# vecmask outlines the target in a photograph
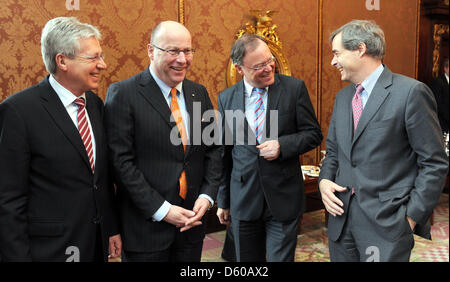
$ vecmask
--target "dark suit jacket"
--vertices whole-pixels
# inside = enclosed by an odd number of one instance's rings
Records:
[[[411,217],[417,224],[422,236],[429,237],[429,227],[427,221],[439,199],[444,183],[448,165],[443,145],[443,140],[436,113],[436,104],[430,89],[421,82],[392,72],[386,66],[374,87],[361,116],[355,133],[353,135],[352,101],[355,91],[355,85],[351,84],[337,93],[327,139],[327,154],[321,169],[319,180],[328,179],[341,186],[355,189],[356,199],[368,219],[368,225],[360,228],[371,229],[391,241],[395,241],[407,230],[411,231],[406,216]],[[344,212],[343,216],[329,217],[328,229],[329,239],[334,241],[339,238],[346,219],[347,209],[351,193],[349,188],[346,192],[335,194],[344,202]]]
[[[434,80],[431,85],[431,88],[434,94],[437,103],[439,120],[441,127],[444,132],[449,132],[449,84],[446,79],[445,74],[442,74]]]
[[[305,210],[303,181],[299,159],[300,154],[306,153],[320,144],[322,139],[322,134],[313,109],[306,87],[303,81],[287,76],[275,74],[275,83],[269,87],[264,136],[273,136],[279,140],[281,153],[277,160],[269,161],[259,156],[259,151],[251,141],[255,139],[253,131],[249,129],[247,120],[240,124],[234,121],[232,116],[226,113],[227,110],[245,113],[244,81],[240,82],[220,93],[218,100],[218,107],[223,119],[224,145],[223,160],[225,168],[223,183],[219,189],[218,202],[218,208],[230,208],[231,217],[243,220],[256,220],[262,215],[265,200],[275,219],[279,221],[294,220]],[[274,130],[278,125],[278,134],[269,131]],[[274,117],[278,117],[278,122],[275,121]],[[244,134],[243,140],[239,137]],[[227,140],[230,135],[232,140]]]
[[[113,187],[108,178],[107,148],[102,124],[103,118],[103,103],[93,92],[86,92],[86,104],[96,142],[96,157],[95,174],[92,174],[87,154],[78,130],[46,77],[39,83],[8,98],[0,104],[0,171],[1,175],[0,188],[0,253],[4,261],[64,261],[72,254],[69,247],[73,246],[79,249],[80,261],[92,260],[97,230],[97,223],[99,223],[103,240],[103,249],[105,260],[108,253],[109,236],[118,234],[113,208]]]
[[[123,233],[122,236],[124,251],[151,252],[167,249],[179,231],[176,227],[163,221],[157,222],[152,220],[153,214],[160,208],[164,201],[192,210],[195,201],[200,194],[206,194],[215,200],[221,173],[220,154],[217,147],[205,145],[202,140],[197,140],[201,136],[191,124],[201,125],[201,129],[210,124],[207,120],[201,122],[201,117],[205,111],[213,108],[205,87],[186,79],[183,83],[183,91],[191,123],[189,132],[191,144],[194,140],[201,142],[188,145],[185,153],[182,144],[174,146],[169,138],[172,131],[178,132],[175,122],[170,121],[171,111],[160,89],[147,68],[143,72],[123,81],[112,84],[108,90],[105,106],[107,131],[110,153],[114,167],[120,205],[120,214]],[[204,239],[204,225],[185,231],[190,242],[197,242]],[[185,170],[188,186],[187,198],[183,201],[179,195],[179,184],[178,180],[183,169]],[[193,113],[198,105],[200,111]]]

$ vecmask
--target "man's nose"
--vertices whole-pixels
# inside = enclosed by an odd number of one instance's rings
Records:
[[[332,60],[331,61],[331,65],[334,66],[337,64],[336,56],[333,56]]]

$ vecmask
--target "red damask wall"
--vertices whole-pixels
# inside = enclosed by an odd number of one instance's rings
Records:
[[[385,30],[387,41],[387,54],[385,62],[393,71],[414,77],[416,72],[418,0],[264,0],[217,0],[213,1],[197,0],[180,1],[184,4],[185,24],[192,34],[194,46],[197,50],[188,78],[205,85],[215,106],[219,92],[226,88],[226,69],[235,33],[248,21],[247,15],[251,9],[272,10],[278,11],[273,18],[279,38],[283,44],[283,52],[289,63],[292,75],[305,81],[325,136],[331,116],[334,99],[337,91],[346,85],[340,79],[337,71],[330,65],[331,55],[328,37],[332,30],[353,19],[373,19]],[[7,0],[0,0],[0,101],[18,91],[37,83],[47,74],[43,65],[40,50],[40,33],[45,23],[51,18],[59,16],[77,16],[80,21],[90,23],[98,27],[103,36],[102,47],[106,55],[107,69],[104,73],[97,94],[104,99],[108,86],[113,82],[122,80],[144,69],[149,63],[146,50],[152,28],[162,20],[177,20],[179,15],[179,0],[135,0],[131,1],[109,0],[23,0],[19,1]],[[304,155],[304,163],[318,163],[317,150]]]

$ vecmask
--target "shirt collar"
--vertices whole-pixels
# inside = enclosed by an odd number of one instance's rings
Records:
[[[244,92],[246,97],[250,97],[252,93],[254,87],[248,83],[245,79],[245,78],[243,79],[244,83],[244,90],[245,90]],[[265,93],[267,93],[268,89],[268,86],[263,89],[265,89]]]
[[[364,87],[364,90],[370,95],[377,81],[384,69],[384,68],[383,64],[381,64],[360,84]]]
[[[65,107],[67,107],[73,103],[78,97],[68,90],[63,86],[54,78],[52,74],[50,74],[49,81],[50,84],[55,91],[58,96]],[[86,97],[84,92],[80,97],[83,97],[86,102]]]
[[[161,90],[164,96],[167,97],[170,95],[171,91],[172,88],[170,87],[161,80],[152,69],[153,68],[149,67],[150,72],[155,81]],[[182,92],[182,83],[184,82],[181,82],[175,87],[181,95]]]

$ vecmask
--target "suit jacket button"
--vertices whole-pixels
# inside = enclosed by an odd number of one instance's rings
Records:
[[[101,222],[102,218],[101,216],[97,216],[93,218],[92,222],[95,224],[99,224]]]
[[[352,167],[355,168],[356,167],[356,163],[352,162]]]

